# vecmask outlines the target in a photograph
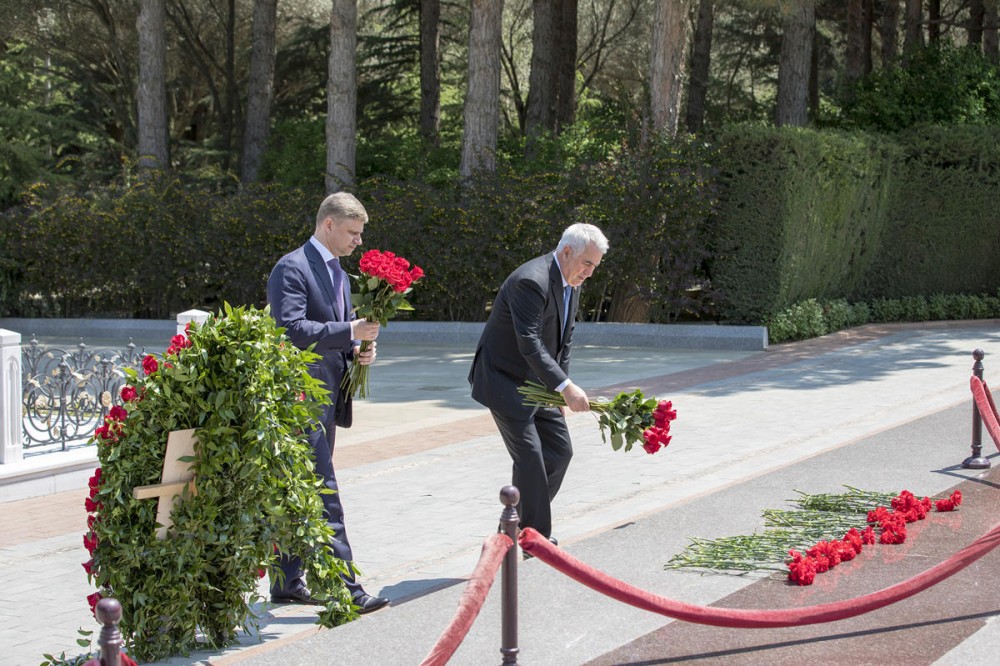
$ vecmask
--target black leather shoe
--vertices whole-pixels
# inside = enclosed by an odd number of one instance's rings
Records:
[[[353,603],[358,607],[358,614],[364,614],[371,613],[384,607],[389,604],[389,599],[382,597],[378,597],[365,593],[353,599]]]
[[[297,590],[282,592],[277,594],[271,593],[271,602],[278,604],[294,604],[317,605],[325,605],[325,600],[313,596],[308,589],[303,587]]]
[[[523,560],[532,559],[534,556],[527,552],[523,552]],[[554,537],[549,536],[548,539],[553,545],[558,546],[558,540]]]

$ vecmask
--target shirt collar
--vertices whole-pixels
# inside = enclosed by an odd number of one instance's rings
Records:
[[[553,256],[555,260],[556,264],[559,269],[559,271],[563,289],[569,286],[569,284],[563,275],[557,252],[553,252]]]
[[[309,237],[312,244],[320,253],[324,263],[328,263],[332,259],[337,258],[314,236]]]

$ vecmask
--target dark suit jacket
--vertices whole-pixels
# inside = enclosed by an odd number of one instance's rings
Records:
[[[573,324],[578,306],[579,289],[574,289],[568,315],[570,324],[564,336],[562,276],[552,253],[522,263],[505,281],[498,292],[477,348],[469,378],[472,388],[472,397],[485,406],[505,416],[527,418],[535,408],[526,407],[517,389],[527,380],[538,381],[553,390],[568,377]]]
[[[344,308],[337,312],[334,306],[333,287],[328,268],[319,252],[311,243],[311,241],[281,258],[272,270],[268,282],[268,299],[272,315],[279,326],[285,328],[287,336],[297,348],[306,349],[315,344],[313,351],[321,355],[321,359],[308,367],[310,375],[322,381],[331,393],[332,404],[324,409],[321,422],[329,430],[334,424],[348,428],[352,421],[352,402],[350,396],[343,396],[340,386],[356,341],[352,340],[350,321],[352,317],[349,279],[344,279]]]

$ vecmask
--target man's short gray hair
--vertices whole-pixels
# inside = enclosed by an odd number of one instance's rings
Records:
[[[362,203],[352,194],[345,192],[336,192],[326,197],[318,209],[316,220],[317,228],[327,218],[331,218],[337,221],[344,219],[356,219],[368,223],[368,214]]]
[[[609,248],[609,242],[601,230],[592,224],[577,223],[566,228],[556,248],[557,253],[565,247],[570,247],[576,255],[585,250],[588,244],[592,244],[604,255]]]

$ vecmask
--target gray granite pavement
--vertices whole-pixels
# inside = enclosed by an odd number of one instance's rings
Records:
[[[759,526],[759,513],[799,489],[817,493],[848,485],[936,494],[973,474],[953,467],[968,454],[971,349],[984,348],[989,377],[990,358],[1000,353],[998,321],[918,326],[870,327],[797,344],[773,346],[767,352],[584,346],[574,353],[574,380],[598,396],[632,385],[673,400],[679,412],[671,447],[657,455],[613,453],[602,441],[592,415],[572,415],[569,420],[577,453],[554,507],[554,530],[564,548],[588,562],[641,587],[693,603],[711,603],[754,583],[754,577],[705,576],[663,571],[662,564],[691,537],[749,533]],[[368,590],[391,598],[391,607],[334,630],[316,630],[308,607],[264,608],[261,634],[219,653],[200,653],[164,663],[418,664],[448,621],[485,538],[495,529],[500,510],[497,491],[509,481],[510,463],[487,412],[470,400],[465,379],[472,352],[468,346],[394,343],[387,336],[372,374],[373,399],[356,406],[356,427],[338,434],[337,462],[352,543]],[[82,598],[89,592],[82,570],[81,530],[0,546],[0,578],[6,592],[0,604],[2,663],[36,664],[42,652],[73,650],[77,627],[95,627]],[[527,664],[580,664],[600,657],[663,626],[667,619],[615,604],[564,580],[536,559],[521,567],[521,662]],[[499,597],[495,590],[452,664],[499,663]],[[0,521],[11,521],[33,499],[0,503]],[[970,638],[998,648],[1000,642],[987,633]],[[27,608],[14,600],[32,598]]]

